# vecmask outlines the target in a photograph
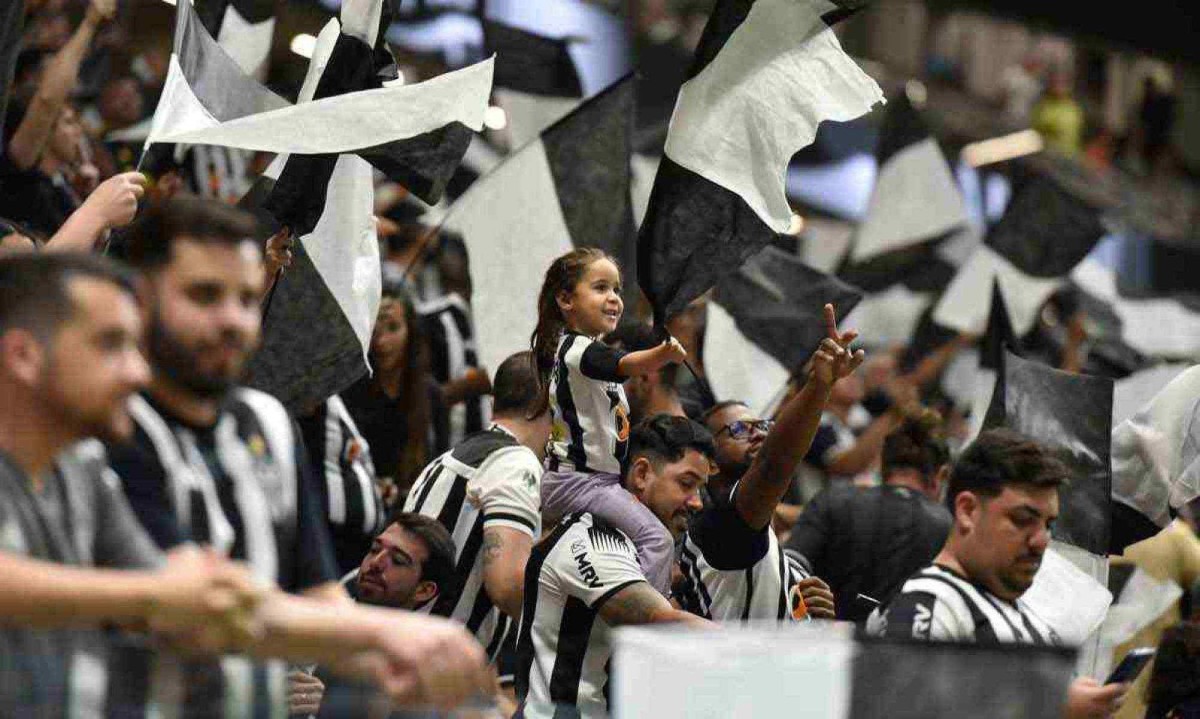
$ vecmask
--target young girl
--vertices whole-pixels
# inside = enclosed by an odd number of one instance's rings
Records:
[[[652,584],[665,594],[669,588],[674,542],[668,530],[656,516],[622,487],[620,473],[630,431],[627,402],[621,383],[629,377],[652,373],[669,363],[683,361],[687,354],[673,337],[653,349],[628,353],[607,346],[598,340],[616,328],[623,311],[620,276],[616,262],[600,249],[578,248],[556,259],[548,270],[538,299],[539,321],[530,341],[538,372],[549,392],[546,399],[553,413],[553,428],[542,487],[543,512],[554,517],[585,510],[611,523],[635,541],[641,567]]]

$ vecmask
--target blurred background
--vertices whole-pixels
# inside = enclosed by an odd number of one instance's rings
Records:
[[[1200,95],[1200,30],[1185,3],[1148,0],[1135,8],[1116,4],[1043,3],[1024,0],[880,0],[836,28],[844,46],[891,96],[903,91],[922,109],[955,170],[976,218],[982,225],[1000,216],[1008,199],[1011,173],[1030,162],[1101,206],[1121,208],[1112,232],[1095,254],[1117,272],[1122,294],[1191,294],[1199,284],[1192,275],[1200,266],[1200,207],[1197,199],[1200,141]],[[634,69],[640,76],[635,186],[643,158],[652,174],[654,158],[660,153],[675,98],[713,0],[401,0],[387,37],[409,82],[416,82],[483,58],[482,16],[557,39],[567,37],[587,96]],[[122,148],[102,141],[114,131],[134,125],[151,115],[169,56],[174,7],[160,0],[120,0],[117,22],[105,26],[82,70],[75,99],[101,159],[110,152],[114,170],[132,164],[138,145]],[[797,155],[789,176],[788,195],[806,224],[798,239],[822,246],[805,260],[817,266],[834,264],[852,226],[863,214],[875,178],[874,150],[882,108],[856,122],[824,125],[816,143]],[[238,0],[253,15],[275,18],[271,55],[259,76],[282,96],[294,98],[305,72],[305,55],[322,25],[336,14],[341,0]],[[23,53],[14,85],[15,98],[32,91],[40,60],[66,42],[87,4],[82,0],[28,0]],[[487,144],[501,155],[507,150],[506,116],[499,106],[488,118]],[[201,0],[196,7],[214,34],[229,0]],[[472,178],[469,166],[451,194],[459,194]],[[1033,128],[1040,134],[1037,142],[1021,132]]]

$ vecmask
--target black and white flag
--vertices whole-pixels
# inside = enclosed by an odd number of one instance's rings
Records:
[[[969,225],[966,205],[950,167],[921,114],[913,106],[905,92],[887,104],[876,150],[878,172],[865,216],[852,237],[850,247],[838,272],[840,277],[868,293],[856,315],[846,318],[867,340],[885,346],[910,343],[925,312],[949,284],[961,264],[979,242],[982,234]]]
[[[962,332],[977,334],[983,331],[989,312],[993,281],[997,282],[1006,301],[1015,334],[1019,337],[1026,335],[1035,325],[1041,305],[1065,282],[1071,270],[1084,259],[1105,232],[1099,210],[1067,190],[1049,176],[1037,175],[1016,189],[1004,215],[988,234],[985,244],[977,248],[958,272],[939,300],[934,313],[934,320],[943,326]]]
[[[292,267],[278,279],[264,322],[263,343],[250,368],[248,384],[273,394],[295,411],[303,412],[349,386],[369,370],[367,355],[380,300],[382,277],[374,219],[373,174],[369,159],[426,192],[450,176],[470,140],[470,130],[459,122],[421,136],[392,141],[355,154],[279,155],[246,202],[263,201],[257,210],[271,215],[276,223],[289,227],[298,238]],[[343,3],[340,23],[331,20],[319,36],[301,92],[298,107],[373,87],[395,76],[394,62],[378,41],[389,20],[382,0],[361,0]],[[486,104],[486,95],[475,99]]]
[[[495,87],[494,96],[497,105],[507,113],[507,130],[509,146],[518,149],[537,137],[538,133],[571,111],[580,101],[584,94],[579,74],[569,51],[569,40],[543,36],[486,18],[482,23],[485,52],[496,55]]]
[[[631,152],[634,81],[630,75],[588,100],[476,182],[449,208],[442,227],[460,234],[467,245],[472,281],[472,304],[480,363],[493,372],[506,357],[526,348],[537,319],[537,297],[546,270],[555,258],[576,246],[600,247],[619,259],[628,254],[634,234],[631,206],[629,157]]]
[[[242,69],[246,74],[260,81],[264,81],[276,24],[275,3],[268,0],[233,0],[225,6],[216,36],[217,42]]]
[[[276,153],[309,154],[359,153],[390,174],[399,170],[391,162],[397,141],[408,141],[406,166],[419,168],[426,164],[442,167],[444,147],[438,140],[462,127],[480,131],[491,88],[493,58],[418,84],[385,83],[382,87],[291,105],[250,78],[208,33],[185,1],[178,4],[175,43],[167,79],[146,143],[204,144]],[[441,193],[437,182],[418,173],[411,179],[413,193],[436,196]],[[358,37],[365,43],[374,43],[374,36],[364,28],[375,26],[365,21]],[[345,5],[359,5],[373,0],[355,0]],[[381,9],[370,17],[380,18]]]
[[[1112,473],[1110,459],[1113,384],[1112,379],[1064,372],[1005,351],[992,400],[984,424],[985,429],[1000,426],[1015,430],[1051,448],[1070,470],[1069,482],[1060,489],[1060,514],[1052,532],[1054,539],[1074,546],[1102,559],[1108,554],[1111,530]]]
[[[832,302],[839,317],[849,315],[863,296],[858,289],[808,266],[797,257],[771,245],[748,260],[738,271],[721,278],[708,306],[704,345],[705,369],[718,400],[735,399],[747,402],[756,410],[763,410],[786,383],[787,379],[806,362],[826,335],[823,306]]]
[[[154,115],[146,142],[146,147],[155,142],[171,142],[165,136],[179,129],[215,124],[289,107],[289,103],[247,75],[235,59],[228,54],[206,29],[191,2],[177,2],[172,54],[169,60],[168,75]]]
[[[843,276],[871,291],[877,291],[898,282],[907,282],[913,290],[928,283],[913,275],[929,274],[931,261],[941,260],[932,252],[938,243],[949,238],[967,224],[968,216],[961,192],[937,141],[904,93],[888,103],[876,152],[878,172],[866,214],[852,240]],[[929,258],[918,267],[901,267],[899,272],[888,273],[887,255]]]
[[[1087,258],[1077,266],[1071,274],[1071,279],[1094,304],[1085,310],[1097,309],[1112,318],[1119,327],[1117,334],[1120,343],[1147,357],[1189,362],[1200,356],[1200,302],[1189,303],[1183,298],[1169,295],[1129,296],[1120,293],[1116,272],[1093,258]]]
[[[812,142],[821,121],[845,121],[863,115],[884,98],[878,86],[844,52],[829,25],[863,3],[835,3],[828,0],[719,0],[706,26],[687,80],[681,88],[639,238],[638,279],[654,308],[656,325],[678,312],[790,227],[793,215],[783,189],[788,162],[794,153]]]
[[[1136,413],[1116,427],[1112,436],[1112,460],[1114,513],[1113,552],[1120,553],[1127,545],[1152,536],[1168,524],[1180,509],[1200,496],[1200,366],[1194,366],[1178,375]]]

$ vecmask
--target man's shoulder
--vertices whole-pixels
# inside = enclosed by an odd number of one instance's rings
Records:
[[[551,562],[558,564],[571,564],[581,554],[611,557],[622,559],[632,557],[636,562],[636,549],[632,540],[618,528],[599,517],[583,511],[566,517],[557,529],[558,538],[548,550]]]
[[[544,557],[541,570],[541,580],[545,585],[557,587],[558,592],[582,599],[590,605],[603,593],[637,581],[645,581],[645,577],[638,564],[636,550],[631,539],[618,529],[599,518],[587,513],[567,516],[548,540],[553,544],[543,547]]]
[[[949,640],[965,640],[973,637],[975,623],[968,594],[971,590],[969,583],[937,565],[930,565],[917,571],[905,581],[900,590],[882,613],[882,632],[887,636],[901,636],[922,639]]]
[[[740,571],[753,566],[765,557],[770,547],[770,527],[758,531],[748,525],[736,507],[736,486],[730,489],[726,497],[714,496],[712,502],[693,518],[689,525],[685,547],[690,545],[701,554],[707,563],[718,571]]]
[[[531,451],[524,447],[513,437],[505,432],[486,430],[471,434],[447,453],[459,462],[473,468],[480,468],[488,461],[498,458],[497,454],[511,449],[517,449],[524,450],[533,456]]]

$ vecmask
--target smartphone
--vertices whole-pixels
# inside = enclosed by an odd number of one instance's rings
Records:
[[[1106,684],[1119,683],[1132,683],[1153,657],[1155,653],[1154,647],[1142,647],[1131,650],[1123,659],[1106,680]]]

